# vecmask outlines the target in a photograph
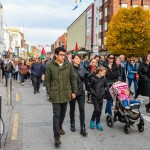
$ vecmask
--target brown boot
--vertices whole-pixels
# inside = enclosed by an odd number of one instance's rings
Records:
[[[59,131],[60,135],[64,135],[65,133],[65,132],[62,127],[61,129],[60,127]]]
[[[58,146],[61,145],[61,142],[59,138],[55,138],[55,139],[54,143],[56,147],[60,147]]]

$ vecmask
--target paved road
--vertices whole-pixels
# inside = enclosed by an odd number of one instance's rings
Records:
[[[5,131],[5,134],[2,140],[2,149],[5,150],[51,150],[56,149],[53,144],[52,115],[53,117],[52,110],[52,105],[47,101],[45,87],[41,86],[40,93],[35,95],[32,87],[31,82],[26,82],[24,86],[22,86],[17,82],[13,82],[13,101],[12,114],[11,111],[11,107],[9,107],[8,116],[6,115],[7,111],[3,109],[4,118],[11,118],[9,119],[4,119],[5,123],[8,124]],[[143,97],[140,97],[143,101],[141,108],[142,113],[146,115],[145,127],[145,131],[143,133],[139,133],[136,125],[133,125],[130,130],[130,134],[126,135],[123,131],[124,124],[120,123],[121,122],[116,122],[113,128],[107,127],[105,120],[105,115],[103,112],[101,121],[104,128],[104,131],[101,132],[96,130],[97,129],[92,130],[89,128],[89,124],[91,116],[93,109],[93,105],[89,104],[86,104],[86,123],[88,135],[86,138],[80,135],[79,117],[78,106],[76,106],[76,126],[77,130],[74,134],[70,131],[69,116],[69,104],[68,109],[63,127],[66,133],[65,135],[61,137],[62,144],[60,148],[63,150],[98,150],[98,149],[105,150],[125,150],[129,149],[136,150],[150,150],[150,141],[149,143],[150,135],[150,114],[146,113],[144,105],[148,99]],[[4,93],[5,90],[3,84],[0,84],[1,90],[2,88]],[[2,104],[6,107],[5,102],[4,104]],[[104,104],[104,110],[105,108],[105,102]]]

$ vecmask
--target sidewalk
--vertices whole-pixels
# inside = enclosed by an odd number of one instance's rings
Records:
[[[3,82],[1,83],[0,84],[0,94],[2,97],[2,116],[4,123],[5,127],[4,128],[4,134],[1,140],[1,149],[3,149],[7,138],[9,129],[10,123],[12,112],[12,108],[13,108],[12,106],[8,106],[6,100],[6,90],[5,83]]]

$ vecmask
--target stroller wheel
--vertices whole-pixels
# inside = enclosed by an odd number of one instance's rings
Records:
[[[113,127],[114,124],[113,117],[109,115],[106,117],[106,122],[108,126],[109,127]]]
[[[138,124],[138,128],[139,132],[143,132],[144,130],[144,125]]]
[[[124,128],[124,132],[127,134],[129,134],[129,129],[128,125],[125,125]]]

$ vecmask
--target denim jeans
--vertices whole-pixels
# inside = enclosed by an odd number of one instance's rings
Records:
[[[60,136],[59,129],[63,127],[62,126],[65,116],[67,108],[67,102],[62,104],[58,103],[52,103],[53,109],[53,126],[54,138],[60,138]]]
[[[26,74],[20,74],[21,76],[21,83],[24,83]]]
[[[134,84],[134,93],[136,93],[137,89],[137,80],[135,79],[129,79],[128,77],[128,84],[130,88],[133,80]]]
[[[111,110],[112,104],[112,100],[108,100],[107,98],[106,106],[105,113],[109,113],[107,114],[112,115],[112,108]]]
[[[39,91],[41,81],[41,77],[39,77],[33,76],[33,81],[34,91]]]

